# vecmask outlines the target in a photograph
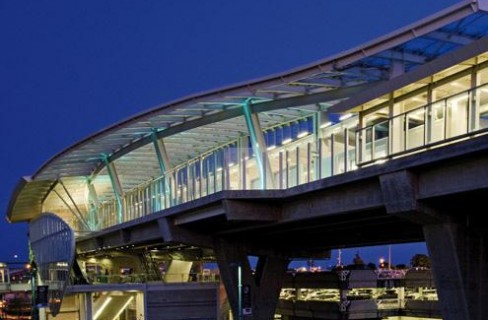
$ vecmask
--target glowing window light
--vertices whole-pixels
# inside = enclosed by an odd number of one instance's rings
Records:
[[[291,142],[292,140],[291,133],[291,129],[290,125],[285,125],[282,129],[283,133],[282,136],[283,141],[281,142],[283,146],[284,145]]]
[[[308,126],[308,120],[303,120],[298,123],[298,127],[299,131],[297,135],[297,138],[301,138],[307,136],[310,132]]]
[[[339,120],[342,121],[352,117],[352,114],[350,113],[346,114],[345,114],[339,117]]]
[[[131,296],[125,304],[121,307],[117,313],[112,319],[113,320],[117,320],[120,315],[130,303],[133,299],[135,297]]]
[[[276,146],[276,134],[275,130],[271,130],[266,132],[265,131],[265,135],[267,148],[268,151],[274,149]]]
[[[299,123],[297,122],[295,122],[290,125],[291,131],[291,139],[294,140],[298,138],[299,128]]]
[[[93,320],[97,320],[98,318],[111,301],[112,299],[112,297],[108,297],[103,303],[101,306],[97,311],[93,317]]]
[[[326,122],[320,125],[320,128],[324,128],[328,127],[332,125],[332,122],[328,121],[329,122]]]
[[[374,164],[383,164],[387,162],[389,160],[387,159],[380,159],[376,161],[375,160]]]

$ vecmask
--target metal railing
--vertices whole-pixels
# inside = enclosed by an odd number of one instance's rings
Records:
[[[432,147],[448,144],[488,131],[488,110],[484,110],[488,105],[488,85],[483,85],[392,117],[373,125],[357,129],[358,118],[353,118],[285,144],[266,151],[262,156],[269,162],[264,161],[262,171],[250,150],[229,146],[187,162],[169,171],[165,175],[144,183],[125,193],[122,199],[123,220],[128,221],[183,203],[204,197],[223,190],[284,189],[357,169],[359,167],[425,150]],[[98,209],[98,216],[104,219],[97,229],[102,229],[119,223],[117,216],[117,202],[113,200],[102,204]],[[258,172],[264,172],[264,178]]]

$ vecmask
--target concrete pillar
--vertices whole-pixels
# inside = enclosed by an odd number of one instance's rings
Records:
[[[224,284],[229,302],[233,311],[234,319],[239,319],[239,306],[243,306],[242,302],[243,296],[239,293],[238,288],[241,287],[249,286],[251,290],[251,299],[252,315],[243,315],[241,319],[254,319],[258,320],[263,319],[273,319],[284,277],[289,263],[289,259],[278,255],[272,255],[260,256],[254,274],[252,272],[244,245],[232,243],[219,239],[216,242],[214,247],[221,276],[221,279]],[[240,271],[241,277],[241,281],[239,281],[238,272]]]
[[[84,307],[85,320],[92,320],[93,318],[92,299],[92,294],[91,292],[87,292],[86,294],[85,292],[84,303],[85,309]]]
[[[438,221],[442,221],[442,218],[436,210],[427,205],[417,201],[417,196],[418,184],[417,177],[414,173],[404,170],[381,175],[379,178],[385,208],[388,214],[399,216],[412,221],[420,225],[430,224]]]
[[[38,311],[39,320],[46,320],[47,318],[46,312],[46,308],[39,308]]]
[[[147,291],[143,292],[139,292],[139,290],[136,294],[136,310],[137,318],[138,320],[142,320],[146,319],[145,316],[147,312],[146,311],[144,297],[145,294],[147,294]]]
[[[397,288],[398,302],[398,309],[404,309],[405,307],[405,287],[403,286]]]
[[[486,245],[486,232],[471,229],[460,224],[449,222],[426,225],[423,228],[428,249],[441,308],[442,315],[444,320],[483,320],[488,319],[488,257]]]
[[[415,174],[405,171],[399,171],[380,176],[380,182],[386,211],[390,214],[405,218],[422,225],[424,235],[428,249],[439,299],[444,320],[483,320],[488,319],[488,269],[488,256],[486,248],[486,241],[487,233],[480,221],[470,222],[475,216],[470,216],[469,208],[458,215],[450,208],[443,208],[440,204],[434,207],[421,203],[417,199],[417,188],[418,182]],[[467,221],[460,221],[463,215]],[[455,221],[452,217],[456,217],[459,221]]]

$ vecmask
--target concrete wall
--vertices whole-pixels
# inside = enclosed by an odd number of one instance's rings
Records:
[[[46,312],[46,319],[59,320],[85,320],[80,318],[80,307],[76,295],[68,295],[64,296],[60,311],[54,318],[49,312],[49,308],[45,308]]]
[[[218,311],[219,299],[219,288],[218,284],[204,286],[200,284],[190,285],[187,284],[180,287],[173,286],[169,289],[164,289],[155,287],[149,288],[145,298],[147,307],[147,319],[167,320],[200,319],[218,319],[219,309]]]

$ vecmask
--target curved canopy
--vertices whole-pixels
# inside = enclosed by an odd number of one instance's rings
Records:
[[[376,85],[413,70],[444,55],[486,36],[488,23],[488,3],[483,2],[464,1],[437,14],[353,49],[300,68],[272,76],[187,97],[149,110],[94,134],[63,151],[48,161],[30,178],[24,178],[14,191],[7,214],[9,220],[14,221],[30,220],[39,214],[42,204],[50,191],[61,183],[62,189],[77,204],[77,197],[85,197],[81,185],[86,186],[86,181],[106,169],[106,163],[117,160],[117,169],[124,182],[124,188],[129,189],[160,174],[160,168],[154,154],[153,139],[163,139],[172,166],[178,165],[248,134],[242,107],[245,101],[251,101],[252,111],[259,114],[262,130],[305,117],[319,111],[327,111],[331,106],[350,98]]]

